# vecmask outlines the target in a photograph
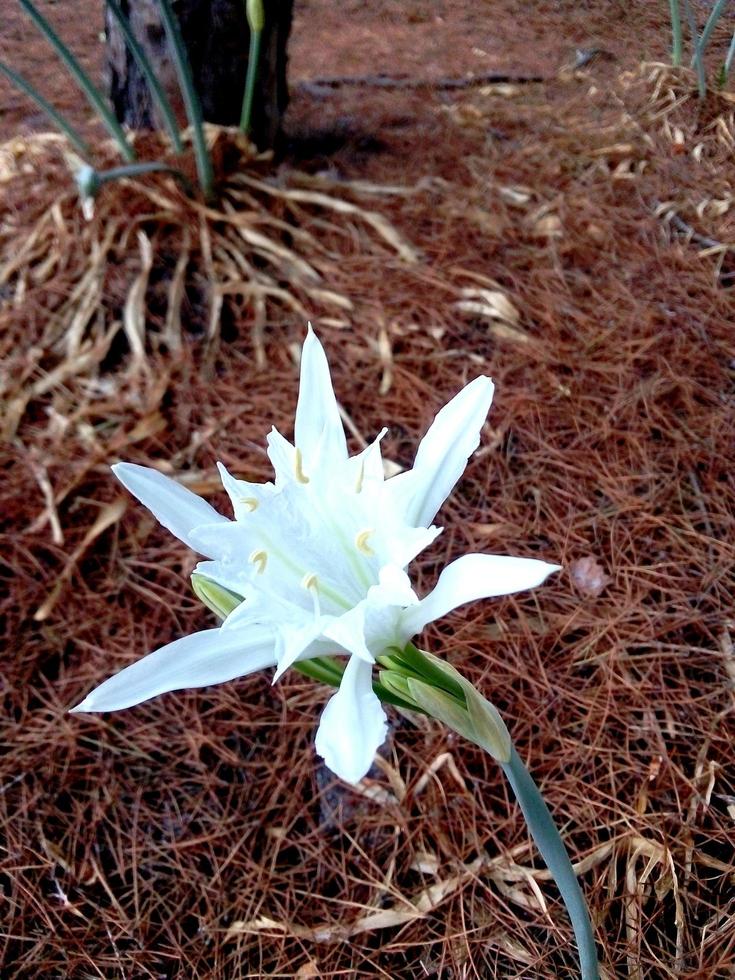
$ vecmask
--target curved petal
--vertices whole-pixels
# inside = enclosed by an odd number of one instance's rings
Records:
[[[468,554],[454,561],[443,570],[433,591],[415,606],[407,609],[401,618],[401,625],[406,631],[407,638],[419,632],[426,624],[439,618],[462,604],[479,599],[505,595],[539,586],[552,573],[559,570],[560,566],[546,563],[539,560],[480,554]]]
[[[152,468],[130,463],[119,463],[112,466],[113,473],[133,495],[150,510],[159,522],[178,538],[194,550],[198,550],[191,537],[191,531],[202,524],[229,523],[227,518],[220,514],[204,500],[175,481]]]
[[[320,453],[327,462],[347,461],[347,449],[344,431],[332,385],[328,364],[323,348],[310,325],[301,355],[300,386],[295,418],[294,443],[309,462]]]
[[[331,770],[347,782],[355,784],[368,772],[378,749],[385,739],[387,731],[387,719],[379,700],[372,690],[372,673],[370,664],[353,655],[347,664],[340,687],[327,704],[321,718],[315,742],[316,750]]]
[[[267,453],[276,474],[275,486],[279,489],[293,482],[296,478],[296,451],[294,446],[273,426],[266,438],[267,444]]]
[[[217,462],[217,466],[223,486],[231,501],[236,520],[246,520],[251,513],[266,499],[276,491],[273,483],[258,484],[245,481],[233,477],[221,462]]]
[[[387,481],[385,486],[398,513],[402,514],[407,523],[428,527],[464,471],[468,460],[479,444],[480,432],[492,402],[494,386],[489,378],[481,376],[470,383],[440,410],[419,446],[413,468]]]
[[[349,471],[352,478],[357,492],[361,492],[366,483],[370,485],[381,485],[384,481],[384,467],[381,453],[380,444],[388,431],[387,427],[383,427],[374,440],[359,453],[349,458]]]
[[[226,681],[275,665],[273,631],[262,627],[253,627],[245,631],[224,632],[219,629],[206,630],[177,639],[122,670],[93,690],[72,712],[94,712],[118,710],[138,704],[163,693],[188,688],[198,688]]]
[[[374,658],[367,646],[365,640],[365,615],[367,602],[363,600],[339,617],[334,619],[330,624],[323,629],[323,636],[328,640],[332,640],[349,653],[370,663],[374,663]]]

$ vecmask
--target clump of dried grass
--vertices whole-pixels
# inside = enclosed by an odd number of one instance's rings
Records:
[[[219,340],[225,304],[229,322],[250,330],[257,366],[265,365],[265,329],[286,315],[347,324],[353,305],[348,296],[329,287],[334,267],[343,248],[357,251],[382,247],[406,263],[416,263],[419,254],[381,214],[354,201],[349,185],[290,170],[274,177],[269,155],[255,158],[231,142],[229,131],[210,128],[214,156],[226,169],[221,178],[217,205],[206,206],[184,195],[173,179],[124,179],[102,187],[89,222],[84,218],[57,143],[45,136],[13,141],[0,149],[6,172],[7,215],[0,226],[0,288],[4,296],[0,324],[6,341],[0,350],[5,366],[5,435],[11,436],[28,405],[78,375],[98,379],[101,370],[124,357],[134,372],[155,373],[149,355],[162,349],[175,358],[185,341],[185,332],[201,335],[210,349]],[[30,323],[36,341],[19,349],[15,339]],[[381,195],[381,188],[371,184],[371,193]]]
[[[728,976],[735,960],[735,908],[732,897],[734,631],[733,349],[729,293],[686,240],[668,235],[652,204],[669,199],[671,171],[639,109],[649,104],[634,87],[575,85],[521,101],[474,94],[454,125],[469,151],[449,188],[434,183],[391,204],[392,224],[411,229],[428,262],[411,269],[363,251],[347,254],[335,269],[333,288],[373,315],[359,332],[322,327],[341,402],[359,440],[392,421],[386,452],[398,464],[409,464],[416,437],[445,398],[476,372],[492,373],[499,392],[479,451],[443,516],[446,532],[418,566],[419,589],[428,589],[444,561],[470,549],[544,556],[569,568],[544,590],[464,610],[426,635],[426,646],[449,657],[498,704],[565,833],[591,906],[607,977]],[[268,475],[261,439],[270,422],[287,428],[297,384],[289,346],[303,331],[298,315],[267,339],[267,364],[258,372],[249,330],[221,347],[209,376],[188,345],[156,391],[123,374],[110,391],[77,384],[74,399],[48,394],[22,420],[1,487],[6,571],[4,688],[7,702],[0,818],[7,841],[5,958],[16,976],[128,974],[203,976],[561,977],[574,973],[569,930],[496,768],[479,752],[429,722],[393,716],[394,738],[360,793],[339,786],[313,758],[312,734],[326,691],[293,677],[271,689],[263,677],[160,699],[130,712],[82,721],[63,713],[87,688],[153,646],[208,622],[187,593],[190,557],[135,506],[84,549],[85,536],[117,498],[105,465],[115,457],[166,461],[200,490],[215,493],[214,456],[253,480]],[[55,607],[35,621],[72,556],[77,556]],[[688,163],[682,201],[704,189]],[[396,180],[390,159],[370,179]],[[487,146],[489,117],[504,141]]]

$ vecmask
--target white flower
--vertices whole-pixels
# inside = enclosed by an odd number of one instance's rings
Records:
[[[229,520],[196,495],[154,469],[122,462],[113,468],[117,477],[174,535],[210,560],[200,562],[195,571],[244,599],[218,627],[178,639],[121,671],[94,690],[74,711],[105,711],[126,708],[168,691],[223,682],[274,665],[276,679],[296,661],[337,653],[350,656],[340,686],[324,709],[316,739],[316,749],[333,771],[353,784],[364,776],[386,734],[386,715],[372,687],[372,664],[391,647],[400,649],[427,624],[465,602],[503,595],[539,585],[557,566],[537,560],[477,554],[465,555],[444,568],[433,591],[419,601],[404,569],[442,531],[430,523],[456,483],[475,448],[494,393],[492,381],[478,376],[440,411],[420,445],[412,469],[385,481],[379,445],[384,431],[362,452],[350,458],[323,348],[310,328],[303,350],[293,446],[274,428],[268,437],[268,454],[275,470],[275,484],[252,484],[234,478],[219,464],[222,481],[233,505],[235,520]]]

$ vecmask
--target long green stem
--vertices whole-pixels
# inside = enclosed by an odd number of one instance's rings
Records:
[[[703,29],[699,42],[699,48],[703,59],[705,50],[709,42],[711,35],[727,5],[730,0],[717,0],[712,9]]]
[[[183,147],[176,118],[170,102],[144,50],[133,33],[130,23],[123,13],[117,0],[106,0],[107,5],[117,22],[124,36],[128,47],[147,83],[152,96],[158,107],[163,121],[174,149],[177,154],[183,153]]]
[[[89,159],[91,155],[89,147],[79,134],[58,110],[52,105],[21,75],[0,60],[0,71],[17,87],[30,97],[68,139],[80,155],[85,159]]]
[[[246,80],[241,113],[240,128],[246,135],[250,132],[255,85],[257,80],[259,56],[260,52],[261,32],[251,30],[250,35],[249,51]]]
[[[684,8],[690,30],[694,52],[692,61],[696,71],[698,86],[698,92],[700,100],[704,100],[706,96],[706,80],[704,60],[699,38],[693,13],[688,0],[684,0]]]
[[[672,64],[676,67],[681,66],[683,58],[683,45],[681,19],[679,4],[679,0],[669,0],[670,11],[672,32]]]
[[[61,40],[48,22],[40,13],[31,0],[18,0],[21,6],[56,52],[73,78],[79,86],[103,123],[117,143],[122,155],[127,162],[134,162],[136,155],[122,128],[100,92],[68,48]]]
[[[168,173],[180,183],[187,194],[191,196],[193,192],[192,186],[186,175],[176,168],[161,162],[149,161],[121,166],[98,172],[97,178],[101,184],[128,177],[137,177],[156,172]]]
[[[599,980],[599,967],[591,923],[582,892],[565,847],[548,809],[538,789],[513,746],[509,761],[501,765],[511,785],[525,818],[531,834],[545,862],[557,885],[571,920],[579,953],[581,976],[582,980]]]
[[[171,46],[175,67],[191,130],[200,187],[205,200],[211,201],[214,195],[214,175],[211,158],[206,142],[201,104],[195,89],[190,65],[178,23],[169,0],[158,0],[165,29]]]
[[[724,86],[727,82],[732,63],[735,58],[735,32],[733,34],[721,72],[721,85]]]

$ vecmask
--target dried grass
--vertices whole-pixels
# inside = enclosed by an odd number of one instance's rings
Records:
[[[607,977],[726,977],[735,963],[733,823],[735,819],[733,606],[735,521],[732,298],[717,276],[716,262],[665,226],[654,202],[674,200],[688,220],[705,197],[725,199],[729,175],[708,155],[666,154],[646,75],[595,86],[587,75],[521,101],[476,93],[441,110],[447,145],[466,149],[451,185],[434,181],[380,209],[427,257],[414,267],[347,244],[325,287],[350,298],[357,330],[321,325],[340,401],[360,440],[390,421],[387,455],[405,466],[434,410],[467,379],[484,370],[495,377],[498,395],[480,449],[442,517],[447,531],[418,567],[419,588],[428,590],[443,562],[469,549],[542,556],[569,569],[541,591],[463,610],[432,630],[425,643],[459,665],[497,703],[565,833],[598,928]],[[123,371],[56,383],[31,402],[6,456],[2,486],[6,658],[1,672],[6,703],[0,817],[6,841],[4,957],[9,976],[562,977],[574,975],[570,931],[496,767],[477,750],[429,722],[392,715],[393,738],[360,792],[340,786],[313,756],[313,731],[327,692],[294,676],[271,688],[264,677],[159,699],[129,712],[81,720],[64,713],[89,687],[145,651],[209,620],[188,595],[189,553],[132,506],[91,545],[88,531],[117,499],[106,464],[119,457],[168,464],[202,492],[215,494],[214,458],[253,480],[267,477],[262,436],[271,422],[288,429],[297,388],[291,347],[304,333],[300,314],[286,311],[264,339],[267,361],[258,371],[250,321],[209,360],[190,343],[174,359],[155,354],[153,378]],[[32,306],[14,348],[26,357],[46,327]],[[705,210],[703,233],[725,241],[728,215]],[[403,165],[398,151],[369,176],[395,182]],[[425,113],[416,132],[426,137],[426,167],[439,151]],[[49,616],[34,620],[62,575],[67,580]],[[502,317],[456,308],[457,302],[483,302]],[[488,119],[503,138],[487,144]]]

